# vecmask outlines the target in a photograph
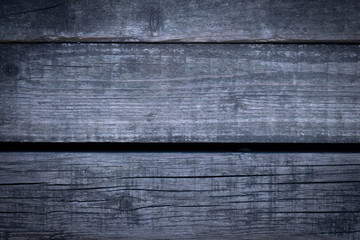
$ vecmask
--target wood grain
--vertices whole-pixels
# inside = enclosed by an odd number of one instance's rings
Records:
[[[360,42],[360,2],[356,0],[339,1],[335,0],[309,1],[277,0],[245,0],[241,1],[233,0],[224,1],[218,0],[194,0],[190,1],[178,0],[109,0],[105,1],[89,0],[40,0],[36,1],[26,0],[1,0],[0,5],[0,41],[36,41],[40,42],[55,41],[75,41],[100,42],[104,41],[131,42],[155,42],[168,41],[191,42],[219,42],[226,41],[249,42],[312,42],[316,41],[347,42]]]
[[[360,45],[342,45],[216,44],[70,44],[3,44],[0,48],[0,141],[53,142],[265,142],[291,142],[358,143],[360,139],[360,66]]]
[[[4,239],[172,239],[313,239],[329,239],[354,240],[360,238],[360,174],[359,153],[145,153],[46,153],[42,152],[28,153],[2,152],[0,156],[0,231]]]

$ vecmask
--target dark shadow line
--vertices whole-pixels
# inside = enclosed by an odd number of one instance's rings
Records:
[[[10,152],[14,151],[19,152],[265,152],[269,153],[284,152],[297,152],[302,153],[325,152],[360,153],[360,143],[277,143],[201,143],[197,142],[191,143],[133,143],[103,142],[99,143],[89,142],[70,143],[28,142],[0,142],[0,152]]]
[[[360,45],[360,39],[348,40],[289,40],[285,41],[279,40],[243,40],[221,41],[198,42],[194,41],[180,41],[176,40],[160,41],[143,41],[131,40],[134,38],[125,38],[128,40],[124,41],[105,39],[88,39],[90,40],[82,39],[71,38],[59,39],[47,39],[46,37],[38,39],[20,40],[0,39],[0,44],[124,44],[129,45],[133,44],[150,45],[173,44],[180,45],[196,45],[194,44],[203,45],[209,45],[232,44],[236,44],[263,45],[267,44],[278,45],[319,45],[323,44],[334,45]]]

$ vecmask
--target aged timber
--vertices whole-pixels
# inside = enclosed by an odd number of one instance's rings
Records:
[[[360,166],[358,153],[165,153],[27,153],[4,153],[0,154],[0,233],[4,239],[144,239],[280,239],[313,240],[328,239],[354,240],[360,238]]]
[[[311,1],[276,0],[230,0],[226,1],[212,0],[195,0],[191,1],[177,0],[130,0],[109,0],[105,1],[89,0],[85,1],[61,0],[50,1],[46,0],[33,1],[29,0],[1,0],[0,5],[0,41],[6,42],[11,41],[40,42],[55,41],[59,42],[68,41],[99,42],[106,41],[137,42],[168,41],[191,42],[222,42],[226,41],[247,42],[354,42],[360,43],[360,1],[356,0],[339,1],[335,0]]]
[[[61,142],[299,142],[359,143],[360,138],[360,45],[290,45],[214,44],[208,45],[148,44],[4,44],[0,46],[0,141]]]

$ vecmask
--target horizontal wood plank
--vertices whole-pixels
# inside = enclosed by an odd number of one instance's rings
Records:
[[[55,142],[266,142],[293,142],[358,143],[360,139],[360,45],[286,45],[214,44],[208,45],[148,44],[4,44],[0,46],[0,141]]]
[[[0,41],[84,41],[99,42],[103,41],[152,42],[166,41],[199,42],[219,42],[223,41],[256,42],[272,41],[281,42],[327,41],[346,42],[360,42],[360,2],[356,0],[339,1],[335,0],[309,1],[277,0],[247,0],[243,1],[233,0],[224,1],[220,0],[194,0],[190,1],[178,0],[109,0],[105,1],[89,0],[40,0],[36,1],[28,0],[1,0],[0,5]]]
[[[49,153],[41,152],[29,153],[1,152],[0,157],[0,231],[4,239],[159,239],[303,239],[329,239],[354,240],[360,238],[360,153],[354,153],[96,153]]]

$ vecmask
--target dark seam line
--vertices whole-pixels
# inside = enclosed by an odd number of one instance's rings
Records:
[[[254,45],[259,44],[264,45],[268,44],[277,45],[318,45],[322,44],[335,45],[360,45],[360,40],[324,40],[308,41],[304,40],[292,41],[253,41],[230,41],[208,42],[180,41],[131,41],[118,41],[104,40],[94,41],[96,40],[87,41],[82,39],[66,40],[4,40],[0,39],[0,44],[128,44],[126,45],[137,44],[149,45],[172,44],[185,45],[190,44],[209,45],[232,44],[245,44]]]
[[[103,142],[99,143],[89,142],[65,143],[45,142],[0,142],[0,152],[84,152],[231,152],[258,153],[262,152],[269,153],[337,153],[360,153],[360,143],[276,143],[220,143],[216,142],[210,143],[193,142],[185,143],[137,143]]]

